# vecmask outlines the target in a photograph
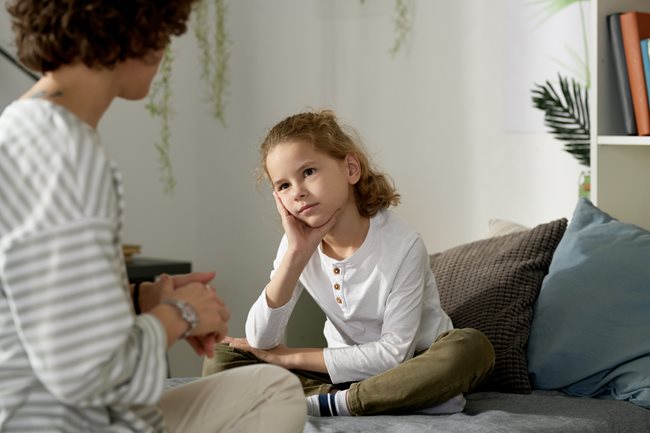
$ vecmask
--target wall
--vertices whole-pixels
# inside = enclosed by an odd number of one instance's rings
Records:
[[[358,129],[376,163],[392,176],[404,199],[396,210],[421,232],[431,253],[485,236],[488,218],[507,218],[530,226],[571,214],[577,195],[578,164],[546,133],[505,133],[503,126],[504,29],[506,0],[414,1],[413,31],[405,49],[393,57],[387,52],[393,41],[393,0],[374,0],[363,5],[351,0],[249,0],[228,2],[231,46],[231,83],[227,97],[227,128],[210,118],[199,76],[195,41],[191,33],[175,41],[173,142],[172,155],[178,186],[174,197],[163,196],[153,146],[159,126],[144,110],[144,103],[116,102],[100,126],[104,141],[124,172],[127,194],[127,219],[125,241],[143,244],[143,255],[191,260],[197,270],[217,270],[216,286],[232,310],[231,334],[242,335],[246,312],[265,284],[282,231],[267,189],[256,185],[257,148],[267,129],[287,115],[309,108],[334,107],[343,120]],[[201,364],[183,342],[171,352],[172,373],[177,376],[198,374]],[[18,86],[20,78],[7,78],[7,67],[0,61],[0,97],[7,98]],[[0,30],[6,34],[6,12],[0,12]]]

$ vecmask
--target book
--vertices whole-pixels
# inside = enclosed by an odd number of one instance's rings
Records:
[[[641,49],[640,40],[650,38],[650,13],[636,12],[627,12],[620,15],[621,34],[622,36],[628,72],[628,76],[638,134],[641,135],[650,135],[650,107],[646,90],[645,79],[641,55]]]
[[[650,39],[642,39],[641,42],[641,51],[642,61],[644,69],[644,73],[646,88],[646,93],[650,104]]]
[[[625,133],[628,135],[636,135],[637,131],[634,110],[633,106],[623,43],[620,24],[620,13],[616,13],[607,16],[608,27],[614,62],[615,73],[621,100],[621,105],[624,123]]]

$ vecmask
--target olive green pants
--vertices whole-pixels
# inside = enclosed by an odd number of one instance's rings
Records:
[[[343,384],[332,384],[329,375],[301,370],[291,370],[300,380],[306,395],[331,393],[341,389],[349,389],[347,400],[350,412],[354,415],[366,415],[407,412],[438,405],[461,393],[469,392],[480,384],[493,369],[495,358],[493,346],[484,334],[474,329],[466,328],[452,330],[440,335],[429,349],[387,371],[359,382]],[[234,349],[225,344],[218,344],[215,350],[215,357],[204,359],[203,370],[204,376],[224,370],[263,362],[251,353]]]

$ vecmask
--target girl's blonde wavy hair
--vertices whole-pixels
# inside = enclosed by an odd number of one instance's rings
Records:
[[[399,204],[401,198],[388,176],[378,171],[372,167],[369,158],[364,150],[356,133],[349,128],[340,125],[334,112],[330,110],[323,110],[318,112],[305,112],[288,117],[277,124],[270,130],[262,143],[260,150],[261,156],[261,164],[260,177],[269,177],[266,167],[266,159],[271,150],[278,144],[296,141],[310,143],[316,150],[326,154],[338,160],[342,160],[349,154],[355,155],[359,160],[361,173],[359,181],[354,185],[355,199],[358,210],[362,216],[369,217],[376,215],[378,211]]]

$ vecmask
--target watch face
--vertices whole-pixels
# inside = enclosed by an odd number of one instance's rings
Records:
[[[186,302],[181,300],[170,299],[166,299],[162,301],[162,303],[174,306],[178,309],[180,314],[182,318],[188,325],[188,329],[181,336],[181,338],[186,338],[191,332],[194,329],[198,326],[199,322],[198,316],[195,310],[192,305]]]

